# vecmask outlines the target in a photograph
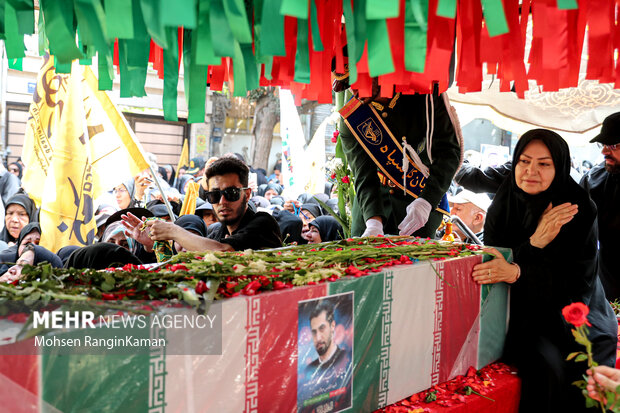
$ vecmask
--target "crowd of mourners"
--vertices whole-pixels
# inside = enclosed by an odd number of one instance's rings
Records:
[[[19,160],[0,171],[0,187],[5,215],[0,236],[0,281],[12,282],[21,277],[21,270],[25,264],[35,264],[45,261],[56,267],[93,268],[98,269],[127,264],[155,263],[162,260],[157,241],[169,241],[171,249],[167,256],[189,250],[261,249],[289,244],[317,243],[342,239],[344,232],[337,220],[320,204],[319,200],[337,212],[337,204],[332,184],[325,184],[325,192],[316,194],[302,193],[296,199],[284,198],[280,162],[276,164],[269,177],[264,169],[249,168],[240,154],[230,153],[218,158],[193,158],[189,165],[176,171],[172,165],[156,166],[154,157],[150,156],[156,176],[147,171],[121,182],[110,191],[97,199],[95,216],[97,231],[94,245],[83,247],[67,245],[56,251],[50,251],[39,245],[42,233],[36,205],[20,185],[25,166]],[[193,208],[180,217],[184,202]]]

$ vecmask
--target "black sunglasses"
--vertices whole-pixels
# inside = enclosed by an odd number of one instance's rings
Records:
[[[234,202],[240,199],[241,192],[244,190],[249,189],[249,187],[244,187],[240,188],[234,187],[230,187],[223,190],[219,190],[219,189],[211,191],[207,191],[205,194],[208,202],[212,204],[216,204],[220,202],[221,197],[223,196],[230,202]]]

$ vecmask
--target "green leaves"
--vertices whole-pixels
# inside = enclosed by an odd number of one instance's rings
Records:
[[[24,301],[25,305],[30,306],[34,304],[35,302],[39,300],[41,296],[41,292],[40,291],[36,291],[26,297]]]
[[[576,362],[580,362],[588,360],[588,356],[585,354],[579,354],[575,359]]]
[[[426,403],[430,403],[437,400],[437,392],[435,391],[430,391],[426,394],[425,401]]]
[[[111,291],[115,288],[115,281],[114,277],[110,274],[106,273],[103,277],[105,281],[101,284],[101,289],[106,292]]]

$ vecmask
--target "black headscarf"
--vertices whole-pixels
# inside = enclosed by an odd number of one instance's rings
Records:
[[[127,190],[131,200],[133,200],[135,192],[135,182],[133,178],[127,180],[122,183],[125,187]]]
[[[2,274],[13,264],[17,261],[19,257],[18,255],[19,247],[27,234],[36,229],[41,233],[40,226],[38,222],[34,222],[28,224],[21,229],[17,242],[0,253],[0,274]],[[36,260],[36,253],[35,255],[35,262]]]
[[[207,237],[207,229],[205,224],[202,218],[192,214],[187,214],[189,215],[184,215],[178,218],[174,223],[179,226],[189,231],[193,231],[199,235],[203,237]]]
[[[176,176],[176,172],[174,167],[171,165],[166,165],[165,169],[168,170],[166,169],[170,168],[170,176],[168,180],[168,184],[172,187],[175,181]]]
[[[25,226],[21,230],[16,244],[6,249],[0,253],[0,275],[5,273],[19,258],[19,248],[21,245],[24,238],[34,230],[38,231],[40,235],[41,233],[40,223],[36,222],[31,222]],[[63,264],[62,260],[55,254],[43,247],[35,244],[34,247],[34,265],[44,262],[49,262],[54,268],[62,268]]]
[[[309,226],[315,226],[319,231],[322,243],[323,242],[339,240],[343,238],[343,229],[342,227],[335,218],[331,216],[324,215],[318,217],[313,221],[309,223]]]
[[[99,243],[81,248],[73,252],[65,264],[65,268],[78,268],[103,269],[113,267],[122,266],[129,263],[138,265],[143,263],[137,257],[126,249],[113,243]]]
[[[330,182],[326,182],[324,186],[324,193],[328,196],[332,195],[331,194],[332,189],[334,185],[334,183]]]
[[[181,194],[185,194],[185,187],[188,181],[194,180],[194,176],[187,174],[185,174],[180,177],[177,181],[174,186]]]
[[[285,201],[283,197],[278,195],[277,196],[273,196],[269,201],[271,205],[277,205],[282,207],[284,205]]]
[[[22,243],[22,242],[26,235],[27,235],[34,230],[36,230],[40,235],[41,233],[41,228],[39,222],[30,222],[30,223],[23,227],[19,235],[18,240],[15,244],[19,247]]]
[[[588,338],[593,342],[595,361],[610,365],[615,361],[617,323],[606,299],[596,273],[597,261],[596,208],[586,192],[570,176],[570,153],[567,143],[557,134],[548,130],[537,129],[524,133],[514,149],[512,172],[499,188],[487,215],[485,225],[485,244],[512,248],[515,262],[521,267],[521,276],[511,287],[510,322],[504,355],[507,361],[516,363],[523,378],[522,407],[526,400],[536,401],[561,398],[545,394],[545,389],[532,388],[537,377],[559,377],[567,382],[561,384],[562,391],[577,399],[582,397],[570,384],[582,374],[562,360],[572,351],[581,351],[582,347],[574,342],[570,325],[563,320],[561,313],[563,307],[573,302],[583,302],[590,307],[589,321],[593,324]],[[514,171],[524,150],[529,143],[540,140],[550,151],[556,174],[548,189],[536,195],[527,194],[517,186]],[[554,240],[542,249],[531,246],[530,240],[544,211],[550,203],[556,206],[567,202],[578,205],[578,212],[571,221],[564,225]],[[560,354],[555,362],[544,354]]]
[[[338,199],[336,198],[330,198],[326,203],[326,205],[330,207],[335,213],[339,213],[338,204]]]
[[[165,204],[161,203],[156,203],[158,204],[151,205],[147,205],[147,209],[152,212],[155,217],[163,218],[167,217],[171,217],[170,216],[169,212]],[[173,207],[173,213],[175,212]],[[171,205],[172,207],[172,202]]]
[[[297,199],[300,203],[304,204],[307,203],[311,203],[318,204],[315,199],[314,199],[312,194],[308,193],[303,193],[299,195]]]
[[[297,216],[283,209],[284,210],[274,210],[272,216],[275,218],[279,225],[283,241],[286,245],[295,242],[299,244],[305,244],[308,242],[301,235],[303,224],[302,220]]]
[[[18,173],[17,177],[20,179],[22,179],[23,173],[23,169],[22,165],[18,162],[14,162],[10,164],[9,163],[9,167],[11,165],[15,165],[18,169]]]
[[[306,204],[302,204],[300,208],[301,210],[305,210],[311,213],[315,218],[323,215],[322,210],[322,209],[318,204],[312,203],[308,203]]]
[[[272,183],[268,183],[265,189],[265,192],[270,189],[271,189],[277,192],[278,196],[279,195],[281,194],[283,190],[282,186],[281,186],[278,184],[271,182]]]
[[[80,246],[72,245],[68,245],[70,246],[65,246],[59,249],[56,255],[60,258],[62,262],[62,266],[64,266],[73,252],[81,248]]]
[[[267,188],[267,184],[259,184],[257,188],[257,195],[263,197],[264,197]]]
[[[29,198],[26,194],[22,193],[16,193],[6,202],[5,210],[9,210],[8,209],[10,205],[15,204],[22,206],[26,211],[29,218],[29,222],[33,222],[38,221],[38,217],[37,210],[36,206],[33,200]],[[15,242],[18,240],[12,237],[8,231],[6,224],[0,233],[0,240],[7,242]]]
[[[522,242],[533,234],[544,211],[551,202],[555,206],[566,202],[583,203],[584,210],[579,212],[588,213],[588,195],[570,176],[570,150],[565,140],[557,133],[543,129],[535,129],[525,133],[519,140],[514,150],[512,163],[513,167],[508,177],[500,187],[487,214],[487,223],[494,220],[496,228],[485,228],[485,244],[490,245],[512,247]],[[529,143],[536,140],[540,141],[550,150],[555,170],[555,176],[549,188],[541,193],[534,195],[527,194],[518,187],[515,176],[515,170],[522,152]]]
[[[162,166],[158,166],[158,172],[161,177],[161,179],[167,182],[168,181],[167,177],[167,173],[166,169]]]
[[[268,208],[272,204],[267,199],[262,196],[256,195],[257,196],[253,196],[250,200],[254,203],[256,207]]]

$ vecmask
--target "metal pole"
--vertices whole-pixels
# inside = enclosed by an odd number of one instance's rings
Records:
[[[472,239],[473,240],[475,244],[480,245],[484,245],[483,244],[477,237],[473,232],[458,216],[452,215],[451,218],[452,223],[456,225],[467,237]]]
[[[161,186],[158,178],[156,173],[155,173],[151,164],[149,162],[149,169],[157,187],[159,190],[162,196],[163,201],[169,213],[170,218],[172,223],[174,223],[176,219],[170,204]]]

